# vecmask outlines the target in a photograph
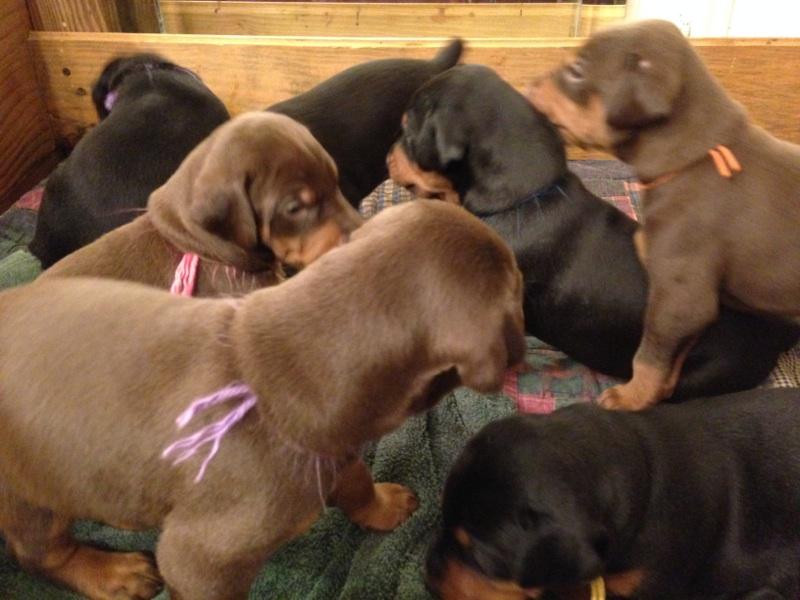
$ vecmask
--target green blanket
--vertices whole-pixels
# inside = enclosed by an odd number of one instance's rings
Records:
[[[425,589],[422,577],[422,564],[439,515],[438,502],[447,471],[466,441],[486,423],[514,412],[514,403],[503,395],[483,396],[462,388],[449,395],[432,411],[408,420],[403,427],[382,439],[366,453],[376,480],[398,482],[409,486],[419,495],[420,507],[407,522],[390,534],[366,532],[351,524],[338,509],[329,509],[308,533],[284,546],[266,565],[252,588],[251,598],[289,600],[326,600],[341,599],[364,600],[427,600],[431,597]],[[23,573],[5,553],[0,558],[0,598],[47,600],[75,599],[79,596],[62,591],[38,578]],[[125,532],[94,523],[81,523],[75,528],[78,538],[119,550],[152,549],[156,539],[155,532],[139,533]],[[164,591],[157,599],[164,600],[169,597]]]

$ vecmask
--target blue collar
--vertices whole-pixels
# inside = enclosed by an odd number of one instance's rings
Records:
[[[480,211],[471,211],[475,216],[482,217],[488,217],[519,210],[532,203],[537,203],[542,199],[555,193],[560,193],[561,196],[567,197],[567,193],[564,191],[563,187],[566,177],[561,177],[553,183],[545,187],[539,189],[526,196],[520,200],[506,207],[494,210]]]

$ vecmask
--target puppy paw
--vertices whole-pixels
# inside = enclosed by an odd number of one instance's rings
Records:
[[[54,574],[56,579],[65,583],[93,600],[148,600],[156,596],[163,586],[163,582],[151,556],[138,552],[123,553],[107,552],[84,546],[81,546],[71,559],[60,569],[60,573]]]
[[[638,411],[653,405],[655,402],[648,399],[645,395],[638,393],[628,384],[620,384],[607,389],[599,396],[597,403],[606,409],[617,410]]]
[[[116,599],[127,598],[142,600],[153,598],[163,586],[163,582],[153,559],[146,554],[134,552],[114,555],[117,557],[112,567],[109,582],[113,592],[112,596]]]
[[[391,483],[376,483],[374,486],[375,496],[369,503],[351,514],[351,521],[362,527],[380,531],[391,531],[405,521],[417,508],[419,503],[413,491],[402,485]]]

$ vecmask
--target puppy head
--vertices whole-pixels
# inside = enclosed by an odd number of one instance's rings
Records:
[[[158,54],[144,53],[127,56],[120,56],[113,59],[105,65],[98,80],[94,84],[92,90],[92,99],[98,116],[101,120],[108,116],[117,89],[127,75],[149,66],[160,68],[166,65],[176,69],[178,67]]]
[[[444,394],[461,385],[484,392],[501,391],[507,369],[524,359],[525,347],[522,307],[522,278],[511,250],[492,229],[459,207],[439,201],[418,200],[391,207],[370,219],[351,236],[351,242],[323,259],[319,266],[347,253],[359,254],[356,277],[361,281],[381,281],[378,291],[362,285],[372,307],[371,334],[348,335],[347,343],[352,346],[359,340],[366,340],[365,352],[382,357],[379,365],[366,362],[358,393],[369,390],[368,396],[383,401],[359,402],[352,408],[359,423],[358,432],[373,440],[398,427],[405,419],[434,405]],[[387,393],[386,381],[393,381],[393,393]],[[358,378],[357,369],[349,369],[353,382]]]
[[[535,82],[529,96],[532,103],[558,126],[569,141],[581,146],[611,150],[634,137],[640,131],[669,120],[684,85],[686,57],[692,55],[693,50],[676,26],[666,21],[650,20],[610,28],[594,34],[578,52],[575,59]]]
[[[403,234],[414,247],[414,252],[425,255],[410,262],[408,249],[396,260],[413,272],[406,275],[407,280],[414,281],[414,293],[424,300],[417,319],[425,324],[426,348],[431,364],[437,365],[439,377],[425,384],[424,396],[436,396],[422,403],[425,408],[459,383],[481,392],[497,392],[503,387],[506,370],[522,361],[525,353],[524,322],[522,307],[523,282],[513,252],[496,232],[466,211],[447,203],[419,200],[383,212],[372,219],[353,238],[390,229],[407,231]],[[394,289],[402,289],[400,282]]]
[[[439,102],[437,98],[439,91],[446,86],[444,74],[440,74],[427,83],[415,93],[402,120],[403,129],[399,140],[391,149],[386,159],[390,177],[396,182],[408,188],[419,197],[440,199],[459,205],[460,200],[452,179],[453,170],[465,157],[467,150],[465,131],[461,128],[449,128],[446,123],[457,108]]]
[[[422,196],[442,196],[458,200],[469,210],[476,213],[500,211],[529,195],[531,191],[551,183],[567,171],[563,145],[550,123],[518,92],[489,68],[478,65],[458,65],[435,77],[415,93],[404,116],[401,137],[390,153],[387,161],[391,178]]]
[[[304,126],[286,116],[267,112],[242,114],[221,126],[191,153],[168,182],[151,195],[148,208],[155,225],[164,236],[180,248],[248,270],[258,270],[275,255],[288,264],[300,268],[312,262],[328,250],[342,242],[361,222],[360,217],[344,198],[338,188],[336,167],[330,157]]]
[[[580,588],[603,572],[607,540],[604,530],[582,505],[589,500],[566,482],[573,479],[558,456],[564,453],[564,432],[544,436],[532,422],[543,417],[515,416],[489,424],[469,442],[448,476],[443,498],[443,529],[431,547],[427,558],[427,575],[430,586],[445,598],[515,599],[538,598],[544,591]]]

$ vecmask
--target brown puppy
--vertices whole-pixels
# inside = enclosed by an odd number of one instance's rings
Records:
[[[159,287],[168,287],[183,253],[192,251],[201,257],[195,296],[239,294],[280,281],[280,269],[275,256],[296,267],[305,266],[339,243],[363,221],[344,198],[337,187],[337,171],[332,159],[304,126],[285,116],[268,112],[245,113],[219,127],[189,155],[168,181],[150,196],[147,213],[68,256],[43,273],[42,277],[86,275],[135,281]]]
[[[742,107],[729,98],[676,27],[666,21],[645,21],[598,32],[579,51],[576,60],[537,83],[530,95],[533,104],[551,118],[570,139],[584,145],[605,148],[635,167],[646,191],[643,229],[637,245],[649,277],[649,295],[643,337],[633,362],[633,378],[629,383],[606,390],[600,401],[609,408],[641,409],[669,395],[677,380],[683,358],[696,336],[718,316],[720,298],[736,307],[795,319],[800,311],[800,148],[776,139],[749,122]]]
[[[520,361],[524,353],[521,276],[510,250],[494,232],[463,210],[440,202],[419,201],[389,208],[353,233],[351,242],[333,250],[289,281],[238,300],[184,298],[131,283],[79,278],[49,278],[0,294],[0,526],[8,546],[23,566],[93,598],[152,598],[160,584],[158,574],[143,554],[112,554],[76,544],[67,533],[71,519],[86,518],[162,529],[155,558],[173,599],[243,599],[262,562],[279,546],[308,527],[320,512],[325,495],[361,526],[391,530],[417,507],[412,491],[395,484],[373,484],[369,472],[357,456],[362,445],[396,428],[410,415],[431,407],[444,393],[461,384],[483,391],[500,390],[506,368]],[[256,393],[255,407],[226,434],[201,480],[198,456],[176,465],[161,453],[180,436],[174,420],[195,400],[239,381]],[[226,415],[229,406],[210,408],[190,430]]]

